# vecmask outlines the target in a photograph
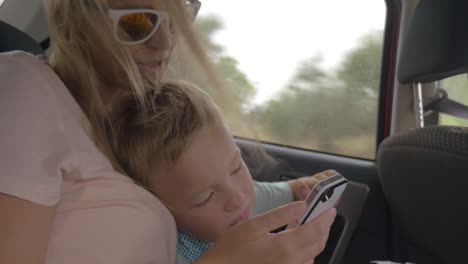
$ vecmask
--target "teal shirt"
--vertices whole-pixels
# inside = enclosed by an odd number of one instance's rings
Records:
[[[266,182],[259,182],[253,181],[254,185],[254,206],[252,214],[254,216],[271,210],[282,205],[292,202],[292,190],[286,182],[276,182],[272,183]],[[204,252],[210,248],[210,245],[206,242],[197,239],[185,233],[178,233],[177,253],[176,262],[178,264],[187,264],[192,262],[199,258]]]

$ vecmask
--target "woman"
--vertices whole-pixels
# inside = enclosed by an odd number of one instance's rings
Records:
[[[15,52],[0,55],[0,78],[2,82],[0,101],[0,118],[2,125],[0,132],[0,208],[2,215],[0,222],[0,263],[174,263],[175,255],[176,233],[173,217],[157,198],[122,174],[110,149],[108,122],[124,94],[132,93],[143,102],[145,90],[155,86],[162,79],[178,37],[188,43],[213,80],[217,81],[189,25],[199,4],[193,1],[155,0],[45,0],[52,42],[49,66],[27,53]],[[221,238],[197,263],[303,263],[314,258],[323,248],[336,213],[333,209],[315,221],[295,229],[274,236],[268,232],[295,219],[303,213],[305,204],[297,202],[253,219],[226,232]]]

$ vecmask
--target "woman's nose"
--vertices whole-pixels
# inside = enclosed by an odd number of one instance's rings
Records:
[[[156,31],[146,42],[146,43],[149,47],[153,49],[163,50],[170,50],[172,47],[173,43],[173,36],[170,30],[168,21],[162,21],[160,25],[158,27]]]

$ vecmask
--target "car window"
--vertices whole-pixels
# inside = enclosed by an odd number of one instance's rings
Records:
[[[230,1],[226,0],[205,0],[196,22],[197,27],[201,34],[205,48],[236,100],[228,101],[218,100],[213,88],[185,55],[177,56],[182,59],[173,66],[173,70],[208,91],[225,111],[228,122],[235,136],[306,149],[370,159],[375,157],[378,96],[384,23],[386,9],[384,1],[367,0],[355,1],[340,0],[318,1],[293,0],[281,3],[245,0]],[[239,102],[226,108],[233,101]]]
[[[441,84],[442,88],[447,91],[448,97],[452,100],[456,101],[465,105],[468,105],[468,74],[461,74],[444,79]],[[439,124],[444,125],[463,126],[468,127],[468,120],[448,115],[440,113]]]

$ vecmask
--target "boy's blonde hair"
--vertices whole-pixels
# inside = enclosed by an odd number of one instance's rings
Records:
[[[149,189],[149,175],[152,169],[162,162],[175,163],[190,144],[195,134],[206,125],[223,123],[220,111],[209,95],[197,87],[185,82],[169,82],[164,84],[157,90],[151,91],[147,98],[152,101],[146,103],[152,107],[143,108],[139,102],[132,96],[124,102],[113,123],[115,134],[113,142],[113,148],[116,156],[124,171],[137,182]]]

